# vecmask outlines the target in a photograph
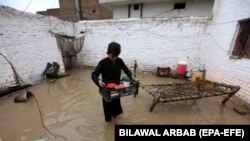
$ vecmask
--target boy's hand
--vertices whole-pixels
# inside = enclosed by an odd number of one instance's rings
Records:
[[[98,82],[101,87],[104,87],[105,85],[105,83],[101,80],[98,81]]]
[[[133,76],[132,77],[133,81],[137,82],[140,81]]]

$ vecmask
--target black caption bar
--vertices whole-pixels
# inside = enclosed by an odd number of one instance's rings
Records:
[[[245,141],[250,140],[250,125],[115,125],[115,141],[122,141],[130,139],[141,139],[155,139],[158,141],[162,141],[168,139],[182,139],[203,140],[226,139],[241,141]]]

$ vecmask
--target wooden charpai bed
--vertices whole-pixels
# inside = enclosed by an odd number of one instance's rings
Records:
[[[194,83],[191,82],[189,83],[166,84],[160,84],[142,85],[140,86],[144,89],[151,95],[154,97],[153,102],[149,110],[150,110],[151,113],[155,107],[157,103],[161,103],[177,101],[196,99],[207,97],[219,96],[223,95],[227,95],[221,102],[221,104],[225,104],[231,97],[239,91],[240,87],[238,86],[228,85],[223,83],[219,83],[206,80],[202,80]]]

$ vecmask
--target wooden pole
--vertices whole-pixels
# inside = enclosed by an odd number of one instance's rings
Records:
[[[137,65],[137,61],[135,59],[134,64],[134,76],[136,79],[136,70],[138,66]]]
[[[235,90],[221,101],[221,104],[224,105],[225,105],[225,104],[233,95],[237,93],[238,90],[239,92],[240,87],[238,85],[235,89],[234,87]]]
[[[150,108],[149,111],[152,112],[158,102],[159,102],[160,96],[159,96],[155,97],[155,99],[153,101],[153,103]]]

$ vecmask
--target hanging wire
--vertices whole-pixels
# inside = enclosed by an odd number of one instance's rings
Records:
[[[210,24],[207,26],[213,26],[218,25],[231,23],[238,22],[238,20],[235,20],[231,21],[224,22],[218,23]]]
[[[209,33],[208,35],[210,36],[213,41],[214,39],[214,42],[218,48],[219,48],[223,51],[228,52],[226,53],[230,52],[228,51],[222,47],[221,46],[215,38],[214,36]]]
[[[29,0],[29,3],[28,4],[23,11],[26,11],[29,7],[30,9],[30,7],[34,0]]]
[[[165,11],[164,11],[153,16],[151,18],[157,17],[157,16],[168,13],[169,12],[175,10],[173,9],[169,9]]]
[[[226,24],[235,22],[239,22],[236,20],[232,21],[223,22],[219,23],[215,23],[207,25],[208,26],[213,26]],[[86,21],[84,24],[85,28],[85,32],[87,32],[88,29],[87,26],[88,23]],[[192,4],[189,8],[184,11],[181,11],[183,12],[177,14],[171,17],[176,17],[174,16],[179,15],[182,13],[186,11],[192,7]],[[162,23],[160,23],[156,25],[151,27],[145,28],[144,32],[145,30],[146,32],[146,30],[157,26],[161,24]],[[220,47],[218,43],[214,37],[211,36],[213,35],[209,35],[213,38],[211,39],[214,39],[215,43]],[[156,34],[154,34],[160,37],[165,38],[165,37],[164,35]],[[51,29],[51,24],[50,17],[48,17],[50,26]],[[182,26],[186,28],[187,27],[193,27],[192,25],[190,26]],[[140,30],[134,30],[137,31],[144,31],[142,29]],[[63,26],[67,26],[65,23]],[[93,30],[96,31],[100,29],[98,29]],[[45,34],[44,37],[48,35],[46,34]],[[226,49],[221,48],[224,50]],[[118,30],[113,30],[116,31]],[[30,2],[32,2],[31,0]],[[100,30],[102,30],[101,28]],[[147,32],[149,32],[148,30]],[[152,33],[151,31],[150,33]],[[36,42],[35,40],[34,42]]]

